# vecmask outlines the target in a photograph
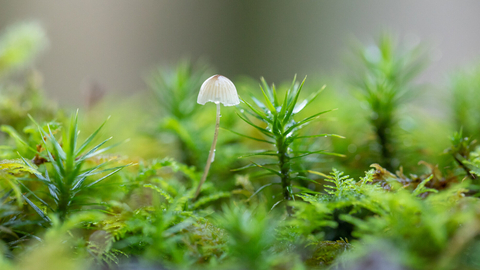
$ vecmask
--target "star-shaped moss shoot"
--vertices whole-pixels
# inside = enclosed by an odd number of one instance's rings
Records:
[[[215,150],[218,134],[220,118],[220,104],[223,104],[225,106],[234,106],[240,103],[235,86],[229,79],[224,76],[220,75],[214,75],[206,80],[202,85],[197,99],[197,103],[203,105],[208,102],[212,102],[216,104],[216,120],[215,131],[213,141],[208,157],[204,172],[201,180],[198,186],[195,194],[194,199],[199,195],[201,188],[207,177],[210,166],[214,159]]]

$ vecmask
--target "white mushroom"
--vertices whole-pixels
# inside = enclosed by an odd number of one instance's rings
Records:
[[[214,75],[206,80],[202,85],[197,99],[197,103],[203,105],[208,102],[221,103],[225,106],[232,106],[237,105],[240,103],[235,86],[229,79],[224,76],[220,75]]]
[[[209,154],[205,168],[204,173],[195,193],[194,199],[199,195],[201,188],[207,177],[210,166],[214,159],[215,147],[217,141],[220,117],[220,103],[226,106],[232,106],[237,105],[240,103],[235,86],[229,79],[221,75],[214,75],[206,80],[202,85],[197,99],[197,103],[203,105],[208,102],[214,102],[216,105],[216,123],[214,136],[212,145]]]

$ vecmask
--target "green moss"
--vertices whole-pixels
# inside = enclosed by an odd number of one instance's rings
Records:
[[[201,157],[207,151],[210,132],[204,132],[214,120],[213,107],[199,110],[193,98],[210,68],[184,61],[172,68],[159,69],[147,79],[152,92],[121,103],[107,99],[81,113],[83,121],[74,112],[70,120],[43,95],[37,75],[25,74],[25,83],[14,82],[8,75],[22,70],[44,46],[43,31],[36,26],[29,25],[10,29],[0,39],[0,192],[0,269],[48,268],[54,265],[66,269],[123,269],[127,268],[208,269],[383,269],[479,269],[478,251],[480,246],[480,157],[476,99],[477,71],[462,71],[453,77],[450,86],[455,98],[444,105],[446,114],[451,110],[450,121],[426,113],[422,105],[411,112],[423,111],[422,118],[402,113],[416,88],[414,77],[424,68],[423,47],[406,48],[389,35],[382,36],[376,46],[361,47],[356,51],[360,65],[353,68],[359,76],[349,75],[357,92],[341,91],[343,83],[333,84],[322,96],[323,80],[309,79],[309,84],[289,82],[269,86],[262,78],[259,89],[253,79],[235,81],[244,104],[222,116],[223,128],[234,131],[222,134],[210,181],[205,184],[197,200],[191,200],[200,179]],[[114,135],[119,143],[131,136],[131,144],[107,145],[108,135]],[[105,127],[98,121],[108,112],[113,118]],[[339,112],[323,114],[338,107]],[[150,102],[153,93],[158,103]],[[452,134],[450,146],[447,134]]]

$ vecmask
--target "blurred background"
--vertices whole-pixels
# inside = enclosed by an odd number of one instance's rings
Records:
[[[83,104],[85,88],[97,87],[108,93],[132,94],[147,89],[144,78],[153,67],[173,64],[186,55],[192,59],[205,58],[218,72],[234,79],[240,75],[249,75],[256,79],[263,75],[270,81],[290,80],[295,72],[301,77],[307,74],[312,77],[334,73],[345,64],[342,57],[354,38],[366,43],[373,42],[382,30],[389,30],[414,42],[421,40],[429,43],[432,65],[417,79],[432,84],[443,80],[446,73],[477,58],[480,53],[480,34],[477,29],[480,24],[480,1],[386,1],[382,0],[354,1],[224,1],[217,0],[183,1],[145,0],[141,1],[109,0],[57,1],[53,0],[33,1],[12,1],[0,0],[0,29],[4,29],[12,23],[26,21],[38,21],[46,29],[49,40],[49,47],[36,62],[36,67],[42,72],[46,91],[48,96],[64,105],[79,106]]]

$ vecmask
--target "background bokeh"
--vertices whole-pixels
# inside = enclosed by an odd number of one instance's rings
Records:
[[[93,86],[102,88],[108,93],[132,94],[147,89],[143,79],[154,66],[173,64],[186,55],[194,60],[202,56],[221,73],[232,78],[242,75],[247,75],[257,78],[264,76],[271,81],[289,80],[294,74],[314,76],[330,74],[344,66],[343,55],[353,38],[366,42],[373,41],[383,29],[390,30],[413,41],[418,40],[427,41],[435,49],[431,51],[433,62],[418,80],[434,84],[458,66],[471,62],[480,55],[480,35],[478,31],[480,2],[474,1],[386,1],[380,0],[358,1],[223,1],[219,0],[183,1],[145,0],[141,1],[111,0],[57,1],[53,0],[33,1],[14,1],[0,0],[0,28],[3,29],[15,22],[34,20],[40,22],[46,30],[50,41],[49,48],[36,63],[38,69],[42,72],[47,95],[65,105],[81,106],[85,97],[84,90]]]

